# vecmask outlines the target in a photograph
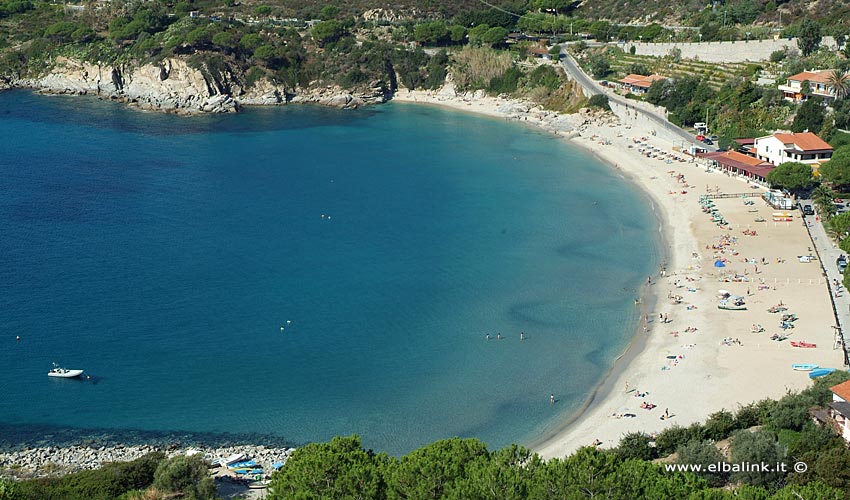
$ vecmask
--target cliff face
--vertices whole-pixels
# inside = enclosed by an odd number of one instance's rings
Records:
[[[44,77],[13,81],[12,86],[38,89],[47,93],[100,95],[113,100],[131,103],[141,108],[182,114],[235,112],[242,105],[276,105],[291,102],[311,102],[344,108],[351,108],[385,101],[381,87],[377,82],[369,89],[359,93],[351,93],[337,87],[296,89],[292,92],[263,78],[247,89],[244,85],[244,75],[232,68],[213,73],[193,68],[182,59],[168,59],[156,64],[148,64],[136,67],[100,65],[66,58],[57,58],[54,68]]]

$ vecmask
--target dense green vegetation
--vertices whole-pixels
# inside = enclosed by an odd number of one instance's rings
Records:
[[[214,483],[207,473],[207,465],[200,457],[178,456],[167,460],[162,452],[155,452],[131,462],[108,464],[99,469],[79,472],[58,478],[30,480],[17,482],[0,480],[0,500],[110,500],[155,499],[181,496],[192,500],[206,500],[216,498]]]
[[[830,387],[850,378],[847,372],[836,372],[817,380],[811,388],[774,400],[765,400],[739,408],[734,412],[722,410],[710,416],[704,423],[684,427],[674,426],[654,436],[638,433],[625,434],[618,446],[607,451],[588,446],[567,457],[546,461],[518,445],[492,451],[475,439],[449,439],[436,442],[398,458],[364,449],[358,436],[338,437],[327,443],[315,443],[300,447],[272,479],[268,500],[299,499],[385,499],[522,500],[608,498],[614,499],[773,500],[850,500],[850,450],[832,429],[815,426],[809,415],[812,407],[823,407],[831,398]],[[169,498],[210,499],[216,495],[205,463],[197,457],[165,458],[161,452],[127,463],[110,464],[100,469],[67,475],[61,478],[14,482],[0,479],[0,500],[157,500]],[[695,473],[676,469],[678,465],[762,463],[785,465],[767,472],[740,470]],[[806,462],[807,471],[794,471],[793,463]]]

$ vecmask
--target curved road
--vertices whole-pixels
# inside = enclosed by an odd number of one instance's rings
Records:
[[[833,287],[833,280],[842,281],[843,277],[837,270],[836,258],[844,253],[834,245],[819,220],[813,217],[803,217],[803,222],[807,227],[827,279],[827,286],[832,296],[833,306],[838,328],[843,341],[845,367],[850,361],[850,345],[847,337],[850,332],[850,294],[841,287]],[[562,50],[561,64],[570,78],[576,81],[583,88],[586,95],[604,94],[608,96],[611,103],[618,105],[619,111],[634,109],[646,119],[655,124],[657,129],[668,132],[685,143],[705,148],[705,144],[698,141],[690,134],[670,123],[662,113],[637,106],[633,102],[605,89],[583,72],[572,57]],[[800,200],[804,204],[811,204],[811,200]]]
[[[578,83],[583,89],[586,95],[604,94],[608,96],[610,102],[617,104],[627,110],[634,109],[655,125],[657,130],[663,130],[685,144],[706,148],[705,144],[697,140],[689,133],[669,122],[662,113],[636,106],[635,101],[631,101],[615,93],[603,88],[580,68],[570,54],[563,48],[561,55],[560,62],[569,77]]]

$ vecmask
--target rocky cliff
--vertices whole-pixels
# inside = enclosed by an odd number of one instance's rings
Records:
[[[222,71],[213,72],[192,67],[182,59],[167,59],[159,63],[138,66],[122,65],[102,65],[65,58],[57,58],[54,66],[46,76],[12,81],[11,86],[31,88],[48,93],[96,95],[118,101],[130,103],[144,109],[187,114],[236,112],[242,105],[276,105],[291,102],[310,102],[343,108],[351,108],[385,101],[382,85],[378,82],[358,93],[334,87],[288,89],[263,78],[249,87],[244,84],[244,75],[239,71],[229,67]]]

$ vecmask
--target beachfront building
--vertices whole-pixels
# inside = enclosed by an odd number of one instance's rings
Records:
[[[755,157],[754,144],[755,146],[755,138],[739,138],[733,140],[736,144],[736,150],[739,152],[749,156]]]
[[[785,99],[795,102],[805,101],[809,96],[819,96],[828,99],[835,99],[835,93],[833,89],[828,83],[829,76],[832,74],[833,70],[813,70],[802,72],[788,77],[786,84],[777,86],[783,92]],[[804,88],[805,86],[804,82],[808,82],[808,88]]]
[[[833,399],[829,405],[829,415],[837,426],[837,430],[846,442],[850,443],[850,380],[829,388],[833,394]]]
[[[740,176],[756,182],[765,183],[767,174],[776,167],[772,164],[736,151],[725,151],[723,152],[708,152],[695,155],[708,160],[710,165],[736,176]]]
[[[656,74],[646,76],[638,74],[628,74],[625,78],[618,80],[620,87],[634,94],[644,94],[648,91],[650,86],[656,81],[661,80],[667,80],[668,78],[664,76]]]
[[[833,153],[833,148],[827,143],[811,132],[804,132],[800,133],[776,133],[770,136],[760,137],[755,139],[753,148],[756,158],[777,166],[787,162],[795,162],[809,164],[816,173],[821,164],[829,160]]]

